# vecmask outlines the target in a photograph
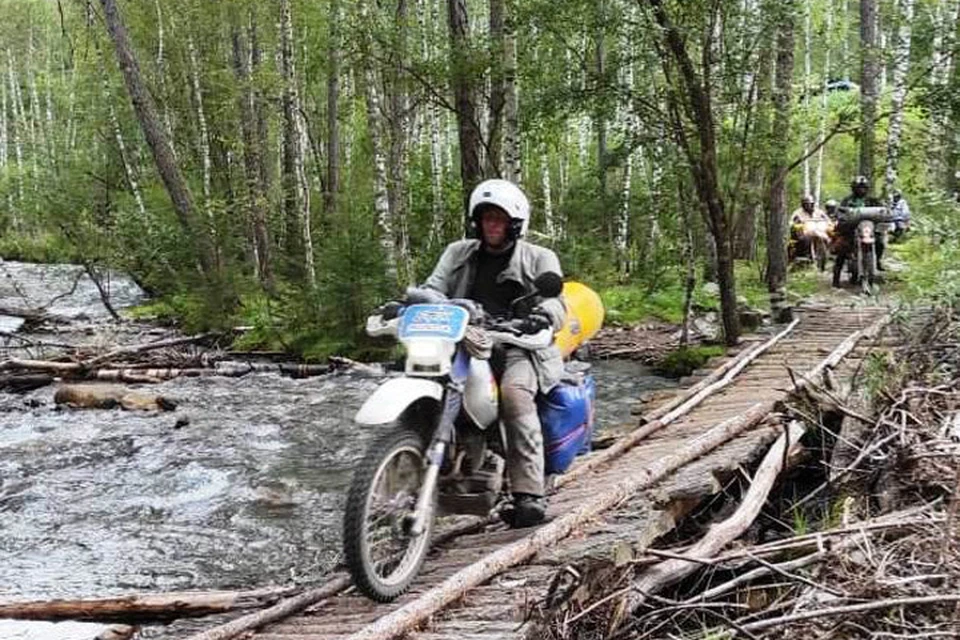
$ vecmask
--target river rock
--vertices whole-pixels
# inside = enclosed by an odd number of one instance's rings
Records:
[[[57,390],[53,399],[57,405],[65,405],[75,408],[90,408],[109,409],[118,407],[128,410],[152,410],[169,411],[176,408],[176,402],[157,394],[132,390],[117,385],[97,384],[63,384]]]

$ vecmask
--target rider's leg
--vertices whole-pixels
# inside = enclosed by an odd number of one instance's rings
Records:
[[[507,456],[507,474],[514,497],[513,508],[504,512],[504,518],[511,526],[520,527],[536,524],[543,520],[545,511],[544,496],[544,458],[542,432],[535,399],[538,388],[538,379],[529,354],[522,349],[508,349],[504,371],[500,384],[501,404],[501,415],[506,431],[508,449]]]
[[[832,286],[837,288],[841,287],[840,281],[844,263],[848,257],[848,253],[845,251],[838,251],[835,257]]]

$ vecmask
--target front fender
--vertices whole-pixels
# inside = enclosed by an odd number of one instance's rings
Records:
[[[360,424],[383,424],[395,421],[411,404],[422,398],[431,398],[440,402],[443,395],[443,388],[441,384],[433,380],[407,377],[400,377],[391,379],[382,384],[364,403],[355,416],[355,421]]]

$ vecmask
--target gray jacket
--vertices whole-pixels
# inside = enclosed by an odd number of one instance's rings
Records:
[[[458,241],[448,245],[431,274],[423,286],[437,291],[451,298],[467,298],[472,285],[476,268],[476,256],[480,246],[480,240],[472,239]],[[553,272],[562,275],[558,258],[552,250],[518,240],[508,266],[497,277],[498,282],[509,280],[519,283],[527,294],[533,292],[535,278],[545,272]],[[553,345],[532,352],[532,361],[536,370],[541,392],[546,393],[561,379],[564,369],[559,347]],[[555,332],[563,327],[566,316],[565,306],[559,297],[540,300],[539,307],[551,318]]]

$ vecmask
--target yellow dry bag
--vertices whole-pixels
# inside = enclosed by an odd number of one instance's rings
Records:
[[[604,317],[604,307],[598,294],[584,284],[577,282],[567,282],[563,285],[562,296],[566,309],[566,320],[564,326],[555,336],[556,343],[560,349],[564,358],[568,357],[578,348],[594,336],[601,328]]]

